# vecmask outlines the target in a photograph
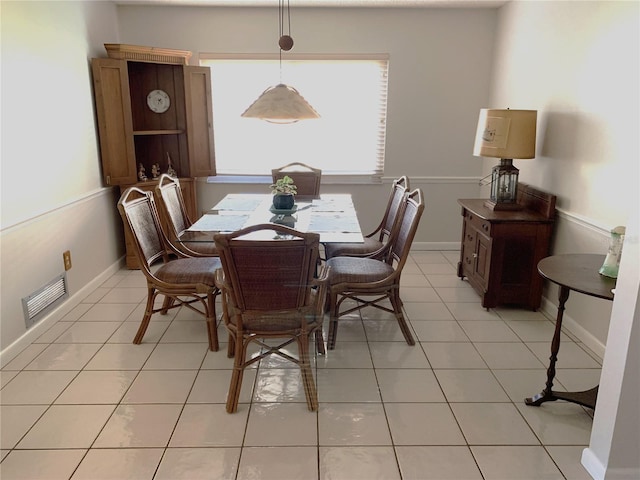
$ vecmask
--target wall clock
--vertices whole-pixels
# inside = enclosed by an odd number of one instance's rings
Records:
[[[162,90],[157,89],[151,91],[147,96],[147,104],[150,110],[156,113],[164,113],[169,109],[170,105],[170,97],[166,92]]]

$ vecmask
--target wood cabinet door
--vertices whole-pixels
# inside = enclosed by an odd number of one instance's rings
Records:
[[[462,270],[458,274],[460,277],[465,276],[468,278],[473,277],[475,269],[475,260],[474,256],[476,247],[477,230],[473,228],[470,221],[465,220],[463,223],[463,233],[461,257],[461,264]]]
[[[474,254],[475,258],[474,271],[474,276],[484,288],[485,292],[489,289],[489,281],[491,269],[492,247],[492,239],[477,231],[476,237],[476,241]]]
[[[133,139],[133,131],[127,65],[126,61],[114,59],[100,58],[93,58],[92,63],[92,69],[95,100],[99,131],[102,164],[105,181],[108,185],[116,185],[131,184],[137,182],[137,168],[135,158],[135,149]]]
[[[188,138],[187,137],[189,155],[190,177],[203,177],[215,175],[215,154],[214,147],[211,78],[210,69],[206,67],[192,66],[184,66],[185,102]]]

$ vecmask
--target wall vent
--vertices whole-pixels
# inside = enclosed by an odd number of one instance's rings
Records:
[[[30,295],[22,299],[25,322],[27,329],[40,320],[50,311],[69,296],[67,282],[66,273],[63,273]]]

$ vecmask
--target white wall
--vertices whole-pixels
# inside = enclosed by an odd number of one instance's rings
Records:
[[[616,295],[613,304],[574,293],[569,298],[565,319],[582,340],[604,356],[601,380],[590,445],[583,453],[582,463],[594,479],[638,479],[640,474],[640,432],[638,402],[640,391],[638,334],[640,318],[638,300],[640,279],[638,241],[640,159],[640,3],[633,1],[557,2],[512,2],[501,9],[495,61],[495,76],[492,83],[492,108],[531,108],[539,111],[538,155],[534,161],[517,161],[523,181],[557,193],[559,214],[553,253],[585,252],[605,254],[609,236],[607,231],[617,225],[630,225],[624,248]],[[546,291],[555,304],[556,287]],[[562,365],[562,347],[558,359]],[[556,305],[547,305],[552,312]],[[492,166],[487,160],[485,170]]]
[[[0,244],[1,254],[1,284],[0,347],[4,357],[12,353],[8,347],[26,332],[21,300],[63,272],[62,251],[71,250],[73,268],[67,273],[70,295],[80,295],[83,288],[119,260],[123,253],[120,237],[121,222],[117,216],[113,191],[102,187],[92,95],[89,59],[102,53],[104,42],[117,40],[115,6],[106,2],[2,2],[1,28],[2,32],[2,95],[1,218]]]
[[[537,156],[535,160],[516,161],[524,177],[532,183],[545,186],[557,194],[559,207],[568,212],[585,217],[605,226],[615,226],[627,222],[630,201],[639,199],[637,190],[630,187],[638,180],[638,107],[639,103],[638,74],[638,3],[623,1],[563,1],[545,2],[517,1],[506,5],[501,11],[491,98],[492,104],[505,108],[533,108],[539,111]]]
[[[514,160],[524,181],[556,194],[559,213],[552,253],[606,253],[610,229],[618,225],[625,225],[640,203],[638,188],[639,172],[639,63],[640,55],[638,2],[612,1],[565,1],[543,2],[515,1],[500,9],[500,20],[497,34],[490,107],[538,109],[537,157],[533,160]],[[567,315],[585,342],[599,354],[603,353],[608,331],[611,303],[572,294],[567,304]],[[556,304],[556,287],[545,292]],[[484,167],[487,172],[495,162],[486,159]]]
[[[604,359],[598,397],[598,404],[594,418],[589,447],[583,451],[582,463],[594,479],[625,480],[635,480],[640,478],[640,407],[640,379],[638,375],[640,364],[640,215],[630,217],[627,232],[631,241],[626,242],[624,257],[621,262],[606,351]]]
[[[424,188],[427,205],[415,242],[426,247],[439,248],[459,244],[462,220],[457,199],[479,196],[478,179],[483,163],[472,155],[478,110],[487,102],[497,11],[493,9],[472,9],[292,8],[292,33],[295,53],[386,53],[390,54],[388,113],[385,176],[389,179],[405,174],[411,178],[412,186]],[[151,45],[190,50],[196,58],[199,52],[230,53],[277,53],[277,35],[278,19],[276,8],[246,8],[119,6],[118,11],[121,38],[124,43]],[[388,183],[384,185],[328,185],[323,191],[332,192],[348,189],[352,194],[364,229],[369,231],[379,222],[390,187]],[[228,190],[223,186],[198,183],[200,209],[209,207]],[[265,161],[271,168],[282,165],[275,152],[265,152]],[[236,186],[231,188],[267,192],[266,187]],[[265,78],[265,89],[271,81]]]

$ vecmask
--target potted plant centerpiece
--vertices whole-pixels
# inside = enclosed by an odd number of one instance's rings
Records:
[[[283,178],[277,179],[275,183],[270,186],[273,196],[273,207],[277,210],[292,210],[295,202],[294,196],[297,192],[297,188],[292,178],[286,175]]]

